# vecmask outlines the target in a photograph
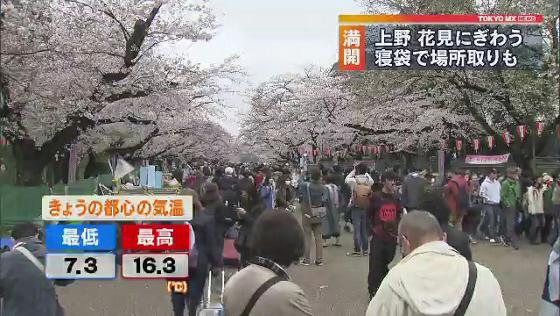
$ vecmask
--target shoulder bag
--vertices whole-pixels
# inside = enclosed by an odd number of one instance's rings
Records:
[[[472,261],[468,260],[468,267],[469,273],[467,286],[463,297],[457,309],[454,314],[454,316],[464,316],[471,301],[474,291],[476,285],[477,275],[477,271],[476,264]]]

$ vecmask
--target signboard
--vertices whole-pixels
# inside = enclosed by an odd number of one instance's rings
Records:
[[[168,195],[140,195],[118,196],[87,196],[45,195],[42,200],[42,219],[46,221],[187,221],[192,219],[193,213],[193,203],[192,196]]]
[[[113,251],[116,247],[116,239],[117,229],[116,224],[91,224],[77,225],[74,224],[70,225],[46,225],[46,246],[48,251],[59,251],[74,250],[81,251],[85,250],[94,251]]]
[[[502,155],[467,155],[465,159],[465,164],[478,165],[489,165],[502,164],[506,163],[509,159],[510,154],[506,154]]]
[[[186,224],[171,224],[167,225],[157,224],[147,224],[141,225],[127,224],[122,226],[122,234],[123,250],[139,250],[146,251],[151,250],[164,251],[168,251],[172,250],[177,251],[188,251],[190,248],[190,225]]]

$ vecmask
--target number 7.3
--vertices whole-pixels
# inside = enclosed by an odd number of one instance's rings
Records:
[[[115,278],[115,255],[111,253],[100,253],[58,254],[48,253],[46,259],[46,273],[48,278],[57,279],[111,279]]]
[[[98,270],[97,265],[97,260],[93,257],[87,257],[83,262],[87,265],[83,267],[83,271],[84,271],[88,273],[94,273]],[[78,260],[78,258],[72,257],[66,257],[68,258],[64,258],[64,261],[69,263],[67,267],[67,273],[72,273],[72,269],[74,265]],[[74,271],[78,274],[80,274],[81,270]]]

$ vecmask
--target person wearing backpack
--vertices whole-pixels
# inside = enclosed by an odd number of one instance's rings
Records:
[[[482,221],[485,232],[490,239],[490,243],[496,243],[497,235],[499,231],[499,222],[496,218],[503,216],[500,206],[501,200],[501,184],[497,179],[497,173],[495,169],[492,169],[488,174],[481,186],[480,191],[480,195],[483,199],[484,203],[483,210],[483,217]],[[503,243],[506,244],[502,236],[501,238]]]
[[[357,256],[368,256],[367,210],[370,208],[371,186],[375,183],[371,177],[367,172],[367,165],[363,163],[359,163],[350,174],[346,177],[345,182],[350,188],[351,192],[351,197],[348,206],[351,209],[352,221],[354,228],[354,251],[348,255]]]
[[[469,189],[467,179],[466,179],[464,170],[455,170],[455,175],[449,180],[445,188],[445,193],[448,204],[451,211],[451,217],[450,221],[453,226],[462,231],[462,222],[465,215],[468,209],[470,203],[469,196]]]

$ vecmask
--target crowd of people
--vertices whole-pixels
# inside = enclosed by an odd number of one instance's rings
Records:
[[[523,235],[532,243],[549,242],[558,244],[560,201],[560,178],[556,182],[547,174],[531,179],[521,177],[519,168],[508,168],[503,178],[497,170],[491,168],[483,179],[465,170],[457,170],[442,183],[435,184],[430,174],[414,169],[403,178],[391,170],[381,174],[368,170],[367,164],[359,163],[348,171],[340,167],[310,166],[305,171],[287,166],[250,168],[241,166],[187,168],[173,172],[173,176],[193,197],[194,217],[191,223],[196,238],[189,260],[189,291],[185,293],[171,293],[174,314],[195,316],[199,310],[209,273],[216,276],[228,264],[240,270],[227,281],[223,295],[225,315],[312,315],[311,306],[302,289],[291,280],[286,269],[293,264],[322,266],[328,263],[323,253],[325,247],[341,247],[340,233],[345,230],[353,233],[353,247],[346,252],[349,257],[369,257],[367,287],[371,300],[366,315],[507,315],[499,284],[489,269],[473,262],[471,244],[484,240],[518,249]],[[553,270],[545,289],[548,308],[558,307],[558,282]],[[40,242],[35,231],[27,226],[17,237],[27,246]],[[55,299],[49,303],[57,310],[45,315],[63,315]],[[404,258],[390,270],[389,266],[399,252]],[[12,251],[6,259],[26,261]],[[7,289],[0,286],[0,293],[6,298]],[[13,300],[3,308],[16,308]],[[557,255],[549,264],[558,264]],[[227,256],[233,251],[240,256]]]
[[[490,169],[483,178],[464,170],[458,170],[450,179],[445,187],[449,206],[452,213],[451,222],[455,227],[468,233],[471,242],[475,243],[479,240],[486,240],[492,243],[498,243],[519,250],[519,238],[525,236],[531,244],[549,243],[551,246],[558,237],[560,224],[560,179],[554,180],[552,176],[545,174],[532,177],[522,176],[520,168],[508,168],[503,177],[497,169]]]
[[[491,169],[481,178],[467,170],[458,170],[436,186],[431,174],[414,169],[402,179],[393,170],[380,174],[370,171],[366,164],[360,163],[345,172],[341,167],[311,166],[304,172],[281,168],[276,171],[269,169],[259,169],[255,172],[242,168],[237,171],[230,167],[215,171],[214,176],[204,179],[209,183],[214,182],[224,198],[225,215],[240,226],[235,245],[241,254],[241,268],[253,264],[257,251],[252,240],[259,242],[252,234],[254,225],[260,215],[269,211],[290,211],[296,203],[301,209],[301,225],[304,243],[301,256],[296,260],[289,256],[291,262],[281,265],[287,267],[290,263],[322,266],[325,262],[323,248],[331,246],[340,247],[341,225],[353,232],[354,245],[347,256],[369,256],[368,292],[373,300],[371,310],[384,309],[374,303],[385,299],[373,299],[387,294],[379,294],[389,273],[389,266],[400,246],[408,245],[408,251],[401,251],[405,255],[424,248],[426,258],[453,255],[455,261],[442,260],[442,265],[458,265],[454,273],[460,270],[465,279],[452,285],[460,297],[456,302],[450,302],[446,308],[457,308],[471,268],[466,262],[473,261],[471,245],[482,240],[518,249],[523,235],[533,244],[548,242],[553,243],[558,237],[558,211],[560,207],[560,181],[555,182],[547,174],[531,179],[521,177],[519,168],[509,168],[503,178],[496,169]],[[490,271],[481,265],[477,265],[479,280],[487,285],[485,297],[492,299],[496,315],[506,314],[498,283]],[[412,225],[422,225],[411,230],[437,238],[427,241],[418,236],[412,241],[399,232],[399,224],[409,212]],[[206,184],[192,187],[204,197]],[[416,306],[416,312],[422,314],[422,308],[437,308],[433,306]],[[482,299],[479,304],[489,304],[489,300]],[[420,247],[424,242],[435,247]],[[441,273],[442,281],[450,276]],[[242,198],[226,198],[238,194]],[[437,229],[426,227],[436,223]],[[274,248],[275,252],[282,253],[282,249]],[[415,263],[416,268],[422,267],[422,263]],[[301,311],[307,310],[306,303]],[[244,194],[251,199],[243,199]],[[292,246],[298,242],[291,240]],[[283,234],[277,233],[275,239]],[[231,229],[226,227],[221,232]]]

